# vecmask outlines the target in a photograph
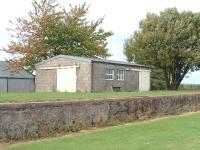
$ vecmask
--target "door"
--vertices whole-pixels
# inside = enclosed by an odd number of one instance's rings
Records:
[[[76,67],[71,67],[73,68],[61,69],[57,69],[57,91],[60,92],[76,92]]]
[[[139,71],[139,91],[149,91],[150,89],[150,71],[141,71],[143,70]]]

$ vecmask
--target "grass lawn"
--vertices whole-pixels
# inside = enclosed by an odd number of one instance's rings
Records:
[[[129,97],[148,96],[156,96],[171,95],[184,94],[199,93],[200,95],[200,90],[180,90],[178,91],[158,91],[140,92],[118,92],[100,93],[55,93],[57,92],[51,93],[0,93],[0,103],[11,102],[17,102],[36,101],[45,101],[58,100],[56,101],[63,100],[81,100],[97,99],[110,98],[125,97]]]
[[[178,91],[158,91],[140,92],[114,92],[96,93],[57,93],[59,92],[40,93],[0,93],[0,103],[9,102],[17,102],[36,101],[45,101],[58,100],[56,101],[63,100],[80,100],[97,99],[110,98],[125,97],[129,97],[148,96],[156,96],[173,95],[184,94],[199,93],[200,95],[200,90],[180,90]]]
[[[17,102],[36,101],[45,101],[58,100],[56,101],[63,100],[79,100],[100,99],[109,98],[126,97],[130,97],[149,96],[154,96],[173,95],[184,94],[199,93],[200,95],[200,90],[180,90],[178,91],[158,91],[140,92],[116,92],[98,93],[58,93],[54,92],[50,93],[0,93],[0,103],[11,102]]]
[[[191,115],[173,117],[145,123],[137,123],[130,125],[125,125],[117,127],[104,129],[100,131],[96,131],[88,133],[81,134],[74,136],[63,137],[32,142],[21,144],[6,147],[2,150],[200,150],[200,113],[196,113]]]

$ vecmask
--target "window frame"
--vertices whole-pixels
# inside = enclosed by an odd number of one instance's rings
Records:
[[[106,69],[105,72],[105,80],[114,80],[114,69]],[[111,78],[107,78],[108,76],[113,77]],[[112,73],[109,73],[109,71],[112,71]]]
[[[116,75],[116,80],[123,81],[124,81],[125,77],[125,70],[119,69],[118,68]]]

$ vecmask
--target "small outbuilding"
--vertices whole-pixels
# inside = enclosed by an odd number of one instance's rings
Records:
[[[10,68],[8,62],[4,61],[0,61],[0,92],[34,92],[35,90],[35,79],[34,75],[30,74],[30,73],[23,69],[17,72],[15,72],[11,69]]]
[[[63,55],[59,55],[44,61],[36,64],[36,92],[57,92],[55,91],[62,92],[101,92],[124,91],[122,92],[129,91],[146,91],[150,90],[150,68],[146,66],[133,63],[130,63],[119,61],[108,60],[96,58],[92,58],[73,56]]]

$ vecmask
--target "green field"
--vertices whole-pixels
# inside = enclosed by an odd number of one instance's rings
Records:
[[[101,93],[55,93],[57,92],[53,93],[0,93],[0,103],[11,102],[17,102],[36,101],[45,101],[58,100],[56,101],[63,100],[88,100],[93,99],[91,100],[98,99],[112,98],[123,97],[130,97],[149,96],[154,96],[173,95],[183,94],[196,93],[200,93],[200,91],[194,90],[182,90],[178,91],[158,91],[140,92],[119,92]]]
[[[42,140],[40,141],[14,145],[3,148],[3,150],[200,150],[200,113],[190,115],[186,116],[180,116],[143,123],[137,123],[130,125],[123,125],[118,127],[110,128],[103,129],[99,131],[93,131],[88,133],[84,133],[76,134],[73,136],[68,136],[57,138]]]

